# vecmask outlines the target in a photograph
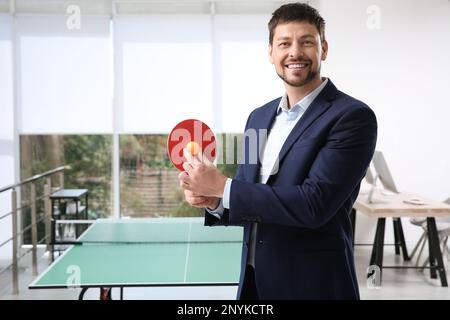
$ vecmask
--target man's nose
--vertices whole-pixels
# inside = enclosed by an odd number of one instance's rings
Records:
[[[298,58],[302,58],[304,53],[301,45],[297,43],[293,43],[290,49],[289,56],[296,59]]]

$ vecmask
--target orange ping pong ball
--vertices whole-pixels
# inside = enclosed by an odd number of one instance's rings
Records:
[[[200,150],[200,146],[194,141],[190,141],[186,146],[187,149],[190,154],[194,156],[198,154]]]

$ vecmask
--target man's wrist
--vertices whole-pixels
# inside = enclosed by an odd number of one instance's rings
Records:
[[[220,205],[220,199],[217,199],[217,203],[215,204],[214,208],[212,208],[208,206],[206,207],[209,211],[213,211],[217,210],[217,209]]]
[[[228,178],[225,176],[221,175],[221,177],[219,185],[217,194],[215,196],[218,198],[223,198],[224,191],[226,183]]]
[[[219,201],[218,205],[214,210],[210,209],[207,206],[205,209],[208,213],[214,216],[219,219],[221,218],[224,212],[224,208],[222,204],[222,199],[218,199]]]

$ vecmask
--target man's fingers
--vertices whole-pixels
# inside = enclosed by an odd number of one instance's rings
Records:
[[[190,179],[189,175],[186,172],[182,172],[178,175],[180,187],[186,190],[190,190]]]
[[[213,162],[210,161],[209,158],[202,154],[202,158],[201,158],[203,163],[207,165],[213,165]]]
[[[207,165],[211,165],[213,164],[209,159],[204,153],[200,151],[196,155],[192,157],[194,159],[195,163],[201,163]]]
[[[199,195],[194,192],[190,190],[186,190],[185,188],[184,192],[185,198],[188,203],[193,206],[195,206],[204,207],[207,203],[207,198],[203,196]]]
[[[198,206],[205,205],[206,203],[206,198],[201,196],[191,197],[190,196],[186,196],[186,200],[190,205],[194,205]]]
[[[178,176],[178,178],[179,180],[184,182],[185,181],[187,182],[189,178],[189,175],[185,172],[180,172]]]
[[[193,161],[192,156],[189,151],[188,151],[186,147],[184,148],[183,149],[183,155],[186,159],[188,163],[189,162],[192,163]]]
[[[197,155],[192,155],[186,147],[184,148],[183,149],[183,156],[188,160],[186,161],[192,165],[192,164],[196,164],[201,163],[201,162]]]
[[[183,148],[183,154],[187,161],[188,162],[184,162],[190,165],[185,167],[184,163],[182,168],[188,172],[189,172],[193,169],[202,166],[200,165],[214,166],[213,162],[210,161],[208,157],[205,156],[201,151],[194,155],[191,154],[187,148]]]
[[[193,168],[191,164],[188,162],[184,162],[182,165],[183,169],[187,172],[190,173]]]
[[[196,193],[190,190],[184,190],[185,196],[188,197],[202,197],[202,195]]]

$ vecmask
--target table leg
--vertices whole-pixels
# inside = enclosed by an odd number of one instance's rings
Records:
[[[386,218],[378,218],[377,225],[374,242],[370,261],[370,265],[377,265],[380,269],[380,285],[381,283],[382,272],[383,262],[384,238],[385,232],[385,226]]]
[[[393,218],[393,224],[394,236],[395,254],[398,255],[400,254],[399,235],[398,223],[398,218]]]
[[[54,254],[56,237],[56,233],[55,214],[54,215],[55,200],[53,199],[51,199],[51,241],[51,250],[50,255],[51,253],[51,260],[53,263],[54,259]]]
[[[442,253],[440,248],[438,232],[437,231],[435,219],[432,217],[427,217],[427,227],[429,242],[430,271],[431,277],[436,278],[437,277],[436,273],[436,269],[438,270],[439,276],[441,280],[441,284],[444,288],[448,286],[447,282],[446,273],[442,256]]]
[[[54,259],[55,246],[56,240],[56,222],[54,218],[52,218],[51,221],[51,253],[50,251],[51,256],[51,260],[53,263]]]
[[[87,192],[85,196],[86,208],[85,215],[85,219],[88,220],[88,211],[89,207],[88,200],[88,194]]]
[[[402,254],[405,261],[410,261],[410,258],[408,254],[406,243],[402,226],[401,218],[398,218],[397,226],[401,249],[402,249]]]
[[[83,300],[84,298],[84,296],[86,292],[89,288],[87,287],[83,287],[85,288],[82,288],[81,292],[80,292],[78,300]]]
[[[89,207],[88,200],[88,192],[86,192],[85,199],[85,207],[86,205],[85,212],[85,220],[88,220],[89,218],[88,211]],[[86,225],[83,231],[85,231],[87,229],[88,225]]]
[[[78,202],[79,201],[75,200],[76,212],[76,220],[79,220],[80,219],[79,214],[79,207]],[[78,239],[79,235],[79,224],[75,224],[75,231],[76,239]]]
[[[100,300],[112,300],[111,291],[112,293],[112,288],[100,288]]]

